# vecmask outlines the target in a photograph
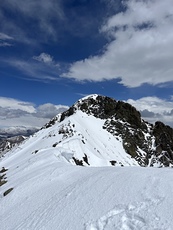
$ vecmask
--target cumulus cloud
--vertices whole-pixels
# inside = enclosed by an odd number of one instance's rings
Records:
[[[10,109],[12,109],[24,111],[29,113],[33,113],[37,110],[34,108],[34,104],[29,102],[26,102],[18,100],[12,98],[0,97],[0,104],[1,108]]]
[[[38,56],[35,56],[32,58],[38,61],[43,62],[47,64],[49,64],[53,62],[53,57],[48,54],[44,53],[42,53]]]
[[[21,116],[23,116],[27,114],[29,113],[25,111],[20,109],[14,109],[7,107],[3,108],[5,107],[0,107],[0,118],[3,120],[14,118]]]
[[[173,121],[172,117],[173,113],[173,101],[169,101],[155,97],[144,97],[137,100],[132,99],[128,99],[127,102],[128,103],[132,105],[139,110],[143,118],[148,121],[152,123],[154,123],[159,120],[160,121],[164,122],[164,123],[173,127]]]
[[[61,105],[54,105],[50,103],[47,103],[39,106],[38,105],[37,111],[34,115],[34,116],[39,117],[45,118],[49,118],[49,119],[53,117],[57,114],[62,112],[69,107]]]
[[[44,104],[37,107],[37,106],[32,103],[18,100],[16,99],[10,98],[0,97],[0,127],[20,126],[33,127],[37,127],[39,128],[49,121],[50,119],[59,113],[64,111],[64,110],[68,109],[68,106],[60,105],[54,105],[50,103]]]
[[[81,81],[81,80],[98,81],[114,79],[120,79],[119,82],[124,85],[130,87],[137,87],[144,83],[148,83],[154,85],[161,83],[172,81],[173,71],[173,64],[172,66],[173,54],[172,50],[173,44],[173,32],[172,28],[173,20],[173,15],[172,0],[164,0],[166,1],[158,0],[149,1],[141,0],[130,0],[128,1],[124,1],[125,6],[124,7],[125,10],[109,18],[105,24],[102,27],[100,31],[110,39],[106,47],[102,51],[101,55],[92,56],[82,60],[73,63],[69,69],[69,71],[60,75],[63,77],[72,78]]]

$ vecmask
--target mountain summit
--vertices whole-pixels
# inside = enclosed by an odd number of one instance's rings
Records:
[[[112,166],[120,165],[118,166],[137,165],[142,166],[169,167],[173,166],[173,129],[160,122],[156,122],[154,125],[150,124],[142,119],[140,114],[134,107],[127,103],[121,101],[117,101],[108,97],[95,94],[83,98],[78,101],[66,111],[56,116],[38,132],[23,143],[20,148],[12,151],[23,152],[26,148],[30,153],[39,154],[46,152],[53,153],[60,161],[64,161],[68,163],[86,166]]]
[[[131,105],[111,98],[98,95],[91,95],[81,99],[66,111],[56,116],[40,130],[17,146],[14,147],[0,159],[0,201],[1,205],[0,214],[2,230],[12,229],[17,230],[29,229],[34,230],[52,229],[71,230],[87,230],[142,229],[146,230],[161,229],[173,229],[172,192],[173,188],[172,179],[172,170],[166,167],[172,167],[172,146],[173,130],[159,121],[153,125],[142,120],[139,112]],[[116,166],[156,166],[154,167],[118,167]],[[75,165],[87,166],[89,167],[79,167]],[[165,167],[163,170],[155,167]],[[113,166],[111,167],[100,167],[102,166]]]

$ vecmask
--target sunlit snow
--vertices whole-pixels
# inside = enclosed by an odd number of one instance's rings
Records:
[[[93,230],[173,230],[173,204],[172,193],[173,189],[172,176],[172,168],[159,168],[139,167],[136,161],[126,154],[122,146],[121,137],[117,138],[101,128],[103,124],[103,120],[88,115],[79,111],[60,123],[58,122],[50,128],[41,130],[22,144],[6,154],[0,161],[1,176],[6,182],[0,188],[0,210],[1,230]],[[83,159],[85,153],[87,155],[89,164],[83,161],[84,167],[76,166],[73,157],[77,159]],[[111,166],[110,161],[116,159],[117,163],[115,166]],[[5,192],[12,188],[13,190],[6,195]],[[63,130],[69,131],[67,136],[63,132]],[[89,120],[90,126],[86,126]],[[3,172],[2,168],[8,170]]]

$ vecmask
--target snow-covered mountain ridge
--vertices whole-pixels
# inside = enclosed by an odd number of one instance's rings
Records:
[[[83,157],[88,156],[86,148],[92,148],[97,149],[97,144],[99,141],[104,144],[99,152],[109,153],[107,152],[115,153],[107,158],[103,153],[99,157],[102,159],[109,159],[109,162],[114,165],[126,165],[126,162],[122,163],[121,160],[117,160],[117,156],[118,152],[125,153],[126,157],[131,159],[131,164],[127,159],[127,165],[155,166],[159,167],[166,166],[173,166],[173,129],[159,121],[152,125],[142,119],[140,114],[134,107],[127,103],[121,102],[108,97],[97,95],[91,95],[81,99],[77,102],[65,112],[57,116],[42,128],[48,128],[57,124],[66,123],[63,130],[64,136],[70,141],[71,136],[75,136],[76,131],[78,131],[78,127],[74,127],[76,122],[80,121],[82,126],[85,127],[81,132],[84,138],[89,133],[91,139],[96,139],[92,144],[92,146],[88,147],[88,144],[92,142],[88,140],[85,141],[86,147],[82,147],[82,151],[86,156],[74,153],[76,152],[73,148],[74,154],[74,158],[77,158],[83,165]],[[73,122],[73,127],[67,124],[72,122],[69,121],[75,117],[77,118]],[[92,149],[90,156],[95,154]],[[93,127],[97,122],[99,127]],[[121,146],[121,150],[118,149],[117,146]],[[93,121],[89,121],[95,118],[98,118]],[[85,113],[81,116],[81,112]],[[84,130],[88,130],[86,134]],[[103,136],[99,133],[104,133]],[[107,131],[105,135],[104,130]],[[110,139],[105,138],[109,136]],[[109,139],[113,142],[110,143]],[[87,115],[88,119],[85,118]]]
[[[38,132],[20,145],[20,149],[13,149],[14,152],[23,151],[27,148],[31,153],[51,150],[60,159],[69,163],[74,164],[88,166],[101,166],[122,165],[120,166],[133,165],[163,167],[173,166],[173,129],[160,122],[156,122],[154,125],[150,124],[142,119],[140,114],[134,107],[127,103],[121,101],[117,101],[111,98],[94,94],[96,95],[90,95],[78,101],[66,111],[57,115]]]
[[[158,141],[171,140],[173,130],[159,122],[153,126],[141,119],[139,114],[134,107],[102,96],[92,95],[77,102],[70,109],[54,118],[39,131],[8,152],[0,160],[0,207],[1,230],[52,230],[56,229],[67,230],[151,230],[155,229],[162,230],[173,230],[173,208],[172,192],[173,188],[172,177],[172,168],[137,167],[148,161],[150,166],[155,156],[155,166],[165,166],[157,155],[146,160],[147,153],[142,150],[143,136],[145,140],[144,144],[150,143],[152,154],[160,147],[160,154],[164,154],[163,150],[164,146],[157,147]],[[126,141],[134,138],[137,134],[141,144],[135,141],[138,156],[133,156],[125,149]],[[89,167],[79,167],[75,165],[81,165]],[[119,166],[135,166],[133,167],[117,167]],[[103,113],[106,107],[106,115]],[[169,166],[172,166],[170,158]],[[100,167],[102,166],[113,166],[111,167]]]

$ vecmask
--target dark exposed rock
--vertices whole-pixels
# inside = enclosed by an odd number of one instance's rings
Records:
[[[114,160],[113,160],[109,162],[112,164],[110,165],[115,166],[117,162]]]
[[[4,167],[2,167],[2,170],[1,168],[0,173],[4,173],[5,172],[9,170]]]
[[[142,166],[151,166],[158,165],[161,167],[173,166],[173,129],[170,127],[165,125],[161,122],[156,122],[155,125],[150,124],[142,119],[140,112],[136,110],[136,108],[129,104],[122,101],[117,101],[111,98],[104,96],[96,95],[91,96],[81,99],[66,111],[62,113],[59,117],[56,117],[49,122],[45,127],[50,127],[56,122],[60,122],[72,115],[78,110],[88,114],[104,120],[103,128],[109,132],[117,138],[121,138],[123,146],[126,152],[133,158]],[[73,130],[74,126],[65,127],[64,126],[59,130],[59,134],[63,134],[63,139],[73,135]],[[79,165],[83,165],[84,160],[87,164],[88,160],[85,155],[84,159],[79,160],[74,158],[75,163]],[[115,165],[115,161],[113,160],[109,162],[113,165]],[[85,142],[82,140],[83,144]]]
[[[114,99],[107,97],[97,95],[96,99],[91,98],[85,99],[84,100],[77,103],[76,104],[75,106],[82,111],[87,113],[88,114],[93,115],[96,117],[103,119],[105,119],[111,116],[116,113],[116,107],[117,103]]]
[[[9,170],[4,167],[2,167],[2,169],[0,171],[0,186],[5,185],[3,184],[7,183],[6,171],[7,171]]]
[[[74,105],[68,111],[63,114],[63,119],[68,116],[74,113],[77,109],[94,116],[98,118],[105,119],[105,122],[103,128],[105,129],[113,135],[118,136],[122,138],[123,146],[126,152],[133,158],[135,158],[141,166],[144,166],[158,164],[161,166],[173,166],[173,130],[171,127],[167,126],[160,122],[156,122],[154,126],[145,121],[141,118],[141,114],[136,109],[136,108],[129,104],[121,101],[117,101],[111,98],[99,95],[94,98],[92,96],[85,99],[85,98],[80,100]]]
[[[84,154],[85,156],[84,155],[83,159],[85,162],[86,163],[89,165],[90,165],[88,161],[88,158],[86,154]]]
[[[5,196],[9,194],[13,189],[14,188],[11,188],[7,190],[2,194]]]
[[[73,159],[76,165],[83,166],[83,164],[82,160],[76,159],[78,158],[73,157],[72,159]]]
[[[74,114],[75,110],[74,106],[71,107],[66,111],[62,113],[60,120],[60,122],[64,120],[66,116],[67,117],[68,117]]]

